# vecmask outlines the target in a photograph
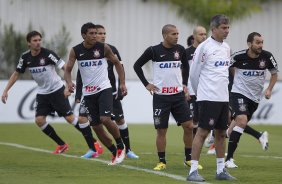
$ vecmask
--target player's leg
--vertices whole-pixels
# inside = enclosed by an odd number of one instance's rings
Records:
[[[114,120],[116,123],[119,129],[120,133],[121,136],[126,148],[126,154],[127,158],[131,158],[136,159],[140,158],[131,150],[130,142],[129,131],[127,123],[125,121],[122,107],[121,102],[120,100],[114,99],[113,102],[113,116]]]
[[[49,95],[45,95],[37,94],[36,98],[36,102],[37,106],[36,107],[35,122],[40,129],[49,137],[55,142],[57,143],[57,145],[56,150],[52,153],[57,154],[62,153],[68,149],[68,145],[59,137],[54,129],[46,120],[46,116],[50,114],[53,111],[50,103],[49,102]]]

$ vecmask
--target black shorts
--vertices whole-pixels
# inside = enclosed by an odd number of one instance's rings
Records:
[[[229,108],[229,104],[228,102],[224,102],[204,101],[198,101],[199,115],[199,122],[198,126],[204,129],[213,130],[213,129],[217,129],[226,130],[227,128],[228,118]]]
[[[58,115],[58,116],[62,117],[61,116],[65,117],[70,115],[73,114],[68,98],[67,99],[64,95],[64,91],[65,87],[63,85],[63,87],[52,93],[48,94],[37,94],[36,99],[36,115],[34,116],[44,116],[51,115],[56,111]]]
[[[177,123],[178,124],[179,124],[183,123],[192,119],[192,116],[188,106],[188,104],[185,98],[184,92],[182,92],[177,94],[171,95],[160,95],[154,94],[153,97],[153,110],[154,124],[156,129],[163,129],[168,128],[168,127],[169,116],[171,112],[173,116]]]
[[[89,115],[88,117],[90,122],[90,125],[97,125],[101,123],[100,120],[100,116],[107,116],[111,117],[111,116],[113,109],[113,103],[112,88],[107,88],[97,93],[92,95],[84,96],[85,106],[85,107],[88,111]]]
[[[124,117],[122,105],[120,100],[115,99],[115,96],[113,96],[113,108],[112,119],[115,120],[119,120],[124,119]]]
[[[231,99],[230,103],[232,108],[232,114],[234,117],[234,118],[238,115],[247,115],[248,121],[252,118],[252,116],[258,107],[259,104],[251,100],[243,95],[242,95],[238,93],[231,93]]]
[[[194,124],[198,124],[199,118],[198,109],[198,105],[196,101],[196,96],[194,95],[189,96],[192,98],[188,101],[189,108],[191,113],[193,117],[193,122]]]

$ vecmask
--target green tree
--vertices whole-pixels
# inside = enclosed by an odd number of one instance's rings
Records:
[[[202,25],[208,29],[209,29],[209,24],[211,17],[217,14],[224,14],[230,17],[231,21],[244,18],[250,15],[255,12],[258,12],[262,10],[262,4],[276,0],[162,0],[160,1],[168,2],[175,8],[176,8],[178,13],[180,17],[184,18],[184,20],[190,23]]]
[[[6,25],[5,24],[3,34],[0,23],[0,79],[8,79],[9,77],[15,69],[19,59],[21,55],[24,51],[29,50],[26,42],[26,33],[23,33],[15,31],[13,25]],[[61,30],[53,37],[52,37],[50,41],[44,41],[44,47],[48,48],[55,51],[59,56],[63,58],[67,55],[67,48],[71,41],[69,32],[67,32],[66,27],[62,26]],[[22,75],[22,79],[31,79],[31,75],[27,72]],[[31,23],[28,27],[28,32],[32,30],[32,26]],[[44,32],[41,30],[44,39]]]

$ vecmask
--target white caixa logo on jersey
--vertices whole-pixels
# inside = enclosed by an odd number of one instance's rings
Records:
[[[39,62],[40,65],[45,65],[45,59],[43,58],[41,58]]]
[[[175,51],[174,53],[174,57],[177,61],[180,57],[179,52],[177,51]]]
[[[100,56],[100,52],[101,51],[97,50],[92,51],[94,52],[94,58],[99,58]]]

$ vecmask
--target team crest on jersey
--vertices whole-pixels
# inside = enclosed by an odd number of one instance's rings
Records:
[[[210,118],[209,123],[210,126],[213,126],[215,122],[213,118]]]
[[[94,58],[99,58],[100,56],[100,52],[101,51],[97,50],[92,51],[94,52]]]
[[[175,51],[174,53],[174,57],[177,61],[180,57],[180,55],[178,51]]]
[[[264,63],[267,63],[263,60],[259,60],[259,68],[263,69],[263,67],[264,69],[266,64]]]
[[[46,63],[44,58],[41,58],[39,62],[40,65],[45,65],[45,63]]]
[[[239,110],[243,112],[246,111],[246,105],[244,104],[239,104]]]

